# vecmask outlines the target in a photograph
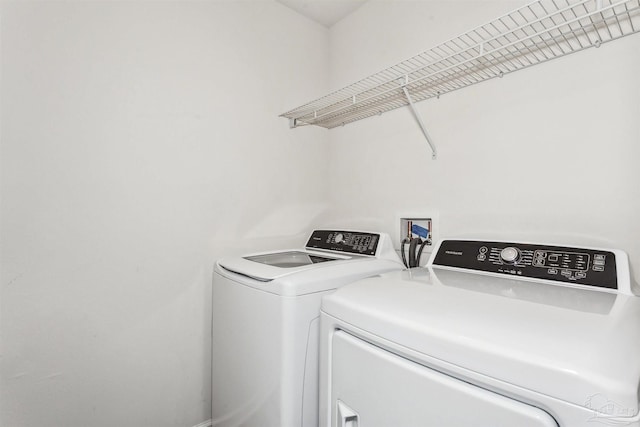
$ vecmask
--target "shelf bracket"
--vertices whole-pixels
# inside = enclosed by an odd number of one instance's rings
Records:
[[[406,97],[410,107],[417,122],[420,128],[432,150],[432,158],[434,161],[437,157],[437,153],[436,148],[429,135],[426,129],[426,127],[420,116],[408,91],[406,87],[406,78],[405,81],[405,85],[402,86],[402,89]]]

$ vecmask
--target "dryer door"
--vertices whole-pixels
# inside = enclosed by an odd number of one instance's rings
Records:
[[[338,331],[333,335],[331,362],[331,427],[388,427],[392,426],[413,427],[503,427],[558,427],[551,415],[542,410],[462,381],[420,365],[361,340],[343,331]]]

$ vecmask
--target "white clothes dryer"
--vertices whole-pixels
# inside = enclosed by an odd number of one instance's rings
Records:
[[[347,285],[323,299],[321,314],[320,427],[465,427],[474,426],[535,427],[640,426],[640,298],[630,276],[627,256],[623,251],[494,241],[445,240],[437,244],[426,268],[386,274]]]
[[[212,365],[212,423],[214,427],[316,427],[318,422],[318,367],[319,317],[321,298],[348,283],[370,276],[403,268],[387,234],[380,233],[328,230],[315,230],[304,248],[263,253],[221,259],[215,265],[213,282]]]

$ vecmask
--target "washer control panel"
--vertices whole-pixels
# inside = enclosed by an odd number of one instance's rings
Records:
[[[307,242],[306,247],[310,249],[319,249],[350,253],[360,255],[376,255],[376,252],[380,238],[380,234],[335,230],[315,230]]]
[[[446,240],[441,243],[432,265],[451,267],[517,276],[578,284],[613,289],[618,289],[615,253],[607,251],[579,248],[505,242],[472,241],[464,240]]]

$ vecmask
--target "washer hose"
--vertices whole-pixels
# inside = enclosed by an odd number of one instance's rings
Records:
[[[422,244],[422,239],[418,237],[419,238],[415,238],[411,239],[409,249],[409,268],[413,268],[418,266],[418,260],[416,252],[418,246]]]
[[[420,246],[416,259],[416,266],[420,266],[419,265],[423,250],[427,245],[428,241],[429,240],[425,239]]]
[[[419,265],[423,250],[427,246],[428,240],[423,240],[419,237],[415,238],[406,238],[402,240],[401,245],[401,254],[403,263],[406,268],[412,268],[419,267]],[[408,260],[405,250],[405,244],[409,244],[409,249]]]
[[[404,264],[406,268],[410,268],[409,264],[407,261],[406,255],[405,252],[405,245],[410,242],[410,239],[408,238],[404,238],[401,243],[401,253],[403,264]]]

